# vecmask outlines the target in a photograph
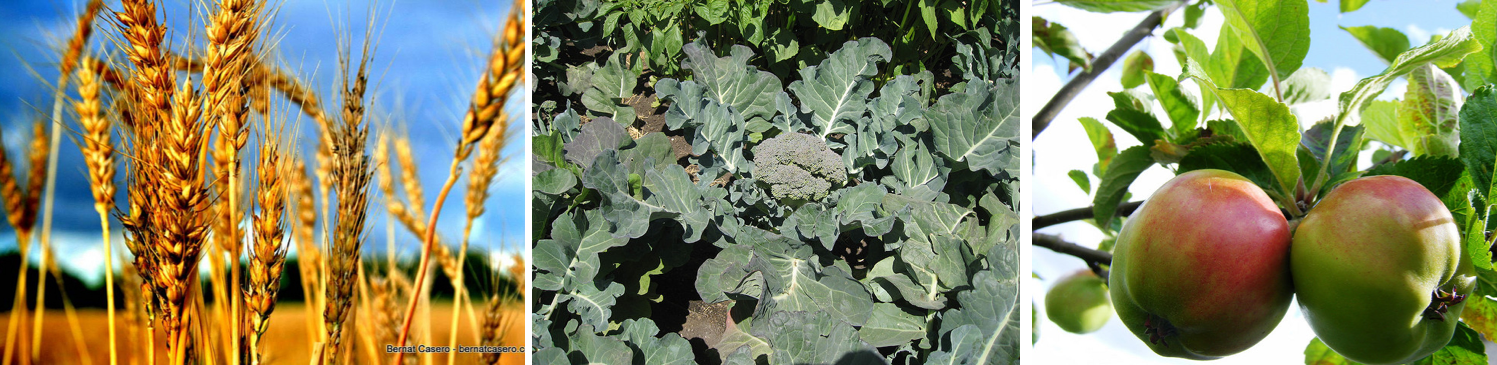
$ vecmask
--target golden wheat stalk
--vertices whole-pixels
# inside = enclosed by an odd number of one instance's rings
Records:
[[[203,171],[207,126],[200,118],[202,101],[189,79],[178,89],[173,68],[160,48],[166,29],[157,22],[155,6],[147,0],[123,0],[122,12],[116,13],[121,33],[129,43],[125,53],[136,67],[130,78],[134,87],[134,113],[139,122],[130,127],[130,154],[134,159],[128,185],[130,208],[120,219],[130,235],[138,267],[149,279],[168,338],[169,359],[175,364],[183,364],[196,357],[191,348],[195,337],[191,296],[195,291],[196,269],[208,231],[208,222],[203,216],[212,202],[208,194]]]
[[[105,289],[108,323],[110,358],[110,364],[118,364],[116,341],[113,262],[114,258],[110,238],[110,228],[108,218],[114,206],[115,184],[114,148],[111,135],[112,125],[103,113],[101,91],[102,85],[93,65],[101,62],[85,56],[82,61],[83,66],[77,72],[79,99],[74,105],[83,134],[82,153],[89,171],[89,178],[95,203],[95,209],[100,218],[105,260]]]
[[[467,290],[464,285],[465,273],[463,269],[466,259],[472,227],[477,218],[485,212],[484,205],[488,196],[488,188],[496,175],[501,161],[501,152],[507,142],[508,116],[501,114],[498,119],[478,145],[477,152],[469,179],[466,201],[467,214],[463,236],[455,265],[443,265],[455,290],[454,310],[450,324],[449,345],[455,348],[461,310],[464,306],[470,304],[465,299]],[[454,364],[456,357],[449,357],[448,365]]]
[[[342,330],[351,308],[354,287],[359,264],[368,203],[368,183],[372,176],[367,148],[368,129],[364,121],[364,100],[367,84],[368,43],[366,43],[356,73],[350,76],[345,66],[343,81],[343,112],[338,126],[332,130],[333,158],[332,181],[337,197],[337,215],[331,233],[331,254],[328,261],[327,303],[324,318],[328,326],[328,342],[325,349],[326,363],[341,364]]]
[[[494,50],[468,111],[463,120],[463,129],[447,179],[439,193],[430,214],[424,234],[423,249],[417,272],[415,292],[420,293],[428,270],[435,241],[435,226],[445,200],[461,173],[459,164],[468,158],[475,143],[485,136],[499,114],[509,94],[523,73],[523,62],[525,49],[524,36],[523,7],[522,2],[515,2]],[[407,306],[406,316],[397,345],[404,346],[418,302],[414,297]],[[396,354],[397,363],[404,354]]]
[[[215,176],[221,181],[223,199],[219,205],[219,220],[215,236],[222,250],[230,254],[230,322],[228,339],[235,353],[231,361],[239,363],[244,354],[238,351],[243,334],[239,327],[241,315],[241,266],[239,262],[243,236],[239,224],[245,215],[238,203],[242,188],[240,184],[240,153],[247,141],[247,122],[249,107],[246,96],[249,92],[246,78],[258,62],[254,54],[254,44],[258,34],[260,5],[252,0],[219,0],[217,12],[213,14],[205,32],[208,42],[205,58],[206,62],[203,83],[209,106],[213,112],[209,124],[217,127],[219,133],[213,151]]]
[[[253,363],[261,363],[260,340],[268,328],[269,316],[273,312],[287,250],[284,237],[287,192],[283,176],[286,171],[278,140],[279,136],[268,123],[262,141],[257,169],[258,175],[257,206],[259,211],[254,217],[255,240],[250,251],[249,284],[245,290],[246,306],[251,314],[251,350]]]
[[[76,66],[91,33],[93,21],[102,7],[102,0],[91,0],[87,5],[75,24],[75,30],[64,51],[60,66],[60,74],[54,99],[52,114],[52,120],[56,125],[61,125],[62,101],[68,80]],[[25,309],[16,312],[14,304],[5,349],[5,363],[10,364],[19,319],[25,316]],[[49,237],[53,193],[50,190],[53,185],[54,175],[48,175],[46,180],[49,191],[42,243],[45,247]],[[24,244],[21,249],[23,258],[18,283],[17,299],[14,303],[24,307],[25,290],[24,290],[27,250]],[[41,325],[45,307],[38,305],[34,326],[33,338],[38,335]],[[41,272],[38,279],[38,304],[43,300],[45,272]],[[54,128],[50,146],[54,149],[60,139],[59,130]],[[39,347],[39,342],[32,342],[28,359],[35,357]],[[50,170],[55,170],[56,158],[52,157],[49,162]],[[56,156],[55,151],[47,151],[48,156]],[[29,233],[27,239],[25,245],[29,245]],[[43,271],[47,260],[43,259]],[[44,257],[48,250],[44,249]]]

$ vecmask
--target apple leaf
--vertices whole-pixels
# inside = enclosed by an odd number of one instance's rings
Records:
[[[1098,160],[1096,167],[1092,173],[1096,176],[1105,176],[1106,167],[1110,164],[1112,160],[1118,153],[1117,147],[1111,131],[1100,122],[1093,118],[1087,117],[1083,117],[1078,119],[1085,130],[1095,150]]]
[[[1107,226],[1106,222],[1110,222],[1118,206],[1126,195],[1128,188],[1143,171],[1154,165],[1154,161],[1150,156],[1150,150],[1145,146],[1135,146],[1125,150],[1116,157],[1107,169],[1107,173],[1101,179],[1093,203],[1094,220],[1102,227]]]
[[[1461,314],[1462,323],[1470,326],[1470,328],[1488,338],[1497,338],[1497,300],[1492,299],[1482,295],[1473,295],[1468,297],[1465,307]],[[1478,289],[1477,294],[1484,294],[1489,295],[1492,293],[1484,293]]]
[[[1472,179],[1478,193],[1490,201],[1493,193],[1493,167],[1497,160],[1497,125],[1489,122],[1497,117],[1497,88],[1489,84],[1475,90],[1460,111],[1459,116],[1462,131],[1459,155]]]
[[[1406,51],[1410,48],[1409,38],[1397,29],[1367,25],[1369,26],[1339,27],[1349,33],[1386,63],[1392,63],[1398,55]]]
[[[1497,44],[1497,1],[1483,1],[1476,5],[1467,8],[1474,8],[1475,15],[1470,28],[1475,42],[1481,49],[1492,50]],[[1466,65],[1466,84],[1471,85],[1481,85],[1486,84],[1493,80],[1497,73],[1497,65],[1491,57],[1473,57]]]
[[[1326,148],[1330,141],[1332,126],[1330,122],[1323,122],[1314,125],[1303,133],[1299,147],[1310,154],[1310,161],[1300,161],[1302,165],[1303,176],[1314,176],[1318,173],[1322,162],[1327,156]],[[1334,159],[1330,166],[1330,176],[1336,176],[1354,169],[1358,154],[1348,152],[1361,150],[1363,126],[1343,126],[1337,139],[1335,152],[1331,155]]]
[[[1193,137],[1200,113],[1194,101],[1180,86],[1174,78],[1149,71],[1145,73],[1145,78],[1150,88],[1165,110],[1172,123],[1169,133],[1173,136],[1172,140],[1179,142],[1187,136]]]
[[[1055,2],[1079,9],[1088,11],[1101,13],[1150,11],[1164,8],[1179,2],[1172,0],[1058,0]]]
[[[1469,19],[1474,20],[1477,16],[1481,2],[1481,0],[1465,0],[1458,3],[1456,7],[1458,11]]]
[[[1319,338],[1314,338],[1307,347],[1304,352],[1306,365],[1357,365],[1358,363],[1348,360],[1329,348]]]
[[[1084,193],[1089,194],[1091,190],[1090,181],[1086,173],[1080,170],[1070,170],[1067,175],[1082,189]]]
[[[1464,365],[1473,365],[1488,364],[1485,352],[1485,347],[1478,333],[1463,323],[1458,323],[1457,327],[1450,342],[1430,356],[1412,363],[1416,365],[1433,365],[1437,364]]]
[[[1355,11],[1359,9],[1366,4],[1369,0],[1340,0],[1340,13],[1347,13]]]
[[[1366,127],[1367,137],[1382,143],[1412,151],[1415,145],[1412,136],[1412,131],[1406,130],[1400,122],[1399,113],[1399,101],[1372,100],[1361,112],[1361,125]]]
[[[1332,98],[1332,93],[1330,89],[1332,81],[1331,76],[1321,69],[1311,67],[1298,70],[1282,83],[1284,103],[1290,105],[1326,100]]]
[[[1064,57],[1077,67],[1084,69],[1090,69],[1093,56],[1082,47],[1072,32],[1064,26],[1058,23],[1049,21],[1036,15],[1032,18],[1033,34],[1033,44],[1048,55]]]
[[[1279,191],[1294,192],[1300,179],[1300,170],[1296,150],[1301,138],[1297,118],[1287,106],[1262,93],[1246,89],[1215,89],[1215,93],[1234,118],[1249,142],[1259,153],[1279,183]]]
[[[1463,91],[1454,78],[1438,67],[1426,64],[1413,70],[1407,75],[1408,85],[1398,114],[1402,130],[1412,131],[1414,135],[1415,153],[1442,156],[1456,156],[1459,139],[1459,127],[1457,114],[1463,102]]]
[[[1471,27],[1463,27],[1451,32],[1448,36],[1419,47],[1411,49],[1399,55],[1390,66],[1380,74],[1360,80],[1353,88],[1339,95],[1338,105],[1337,124],[1345,125],[1348,117],[1359,114],[1362,108],[1371,100],[1383,92],[1392,81],[1426,64],[1434,64],[1440,67],[1451,67],[1461,62],[1466,55],[1480,51],[1483,47],[1472,36]],[[1471,59],[1483,59],[1483,57],[1475,57]]]
[[[1226,18],[1226,27],[1230,27],[1238,36],[1247,50],[1257,56],[1264,64],[1275,80],[1287,78],[1300,67],[1309,49],[1310,43],[1310,33],[1308,11],[1308,5],[1305,0],[1216,0],[1216,5]]]
[[[1149,55],[1141,50],[1136,50],[1127,56],[1124,60],[1122,71],[1121,83],[1125,89],[1130,89],[1141,85],[1145,83],[1145,72],[1152,72],[1154,68],[1154,61]]]

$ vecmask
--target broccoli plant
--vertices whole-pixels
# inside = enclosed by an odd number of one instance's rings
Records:
[[[660,364],[665,363],[949,363],[1017,363],[1020,314],[1018,296],[1018,84],[1014,79],[1017,41],[1010,37],[998,42],[986,27],[952,36],[957,52],[944,76],[961,81],[943,83],[929,71],[892,69],[893,49],[878,37],[863,37],[842,43],[791,77],[783,78],[750,62],[761,57],[747,45],[714,49],[699,38],[681,46],[680,77],[645,77],[632,71],[645,60],[615,52],[603,66],[567,71],[594,74],[582,105],[561,103],[554,118],[539,118],[533,128],[534,355],[538,363]]]
[[[842,156],[829,149],[824,140],[807,134],[795,133],[786,133],[764,141],[753,149],[755,170],[760,182],[769,190],[772,197],[787,204],[798,206],[805,202],[820,200],[826,197],[833,188],[846,184],[847,173],[842,162]]]

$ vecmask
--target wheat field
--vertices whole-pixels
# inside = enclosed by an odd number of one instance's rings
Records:
[[[521,255],[485,254],[490,245],[474,246],[473,232],[505,161],[512,117],[504,108],[522,81],[525,52],[523,4],[517,1],[493,36],[475,87],[449,96],[467,103],[461,117],[443,121],[457,132],[450,150],[417,147],[395,122],[378,123],[377,82],[388,77],[374,60],[388,57],[379,42],[383,17],[399,16],[375,2],[370,8],[347,11],[370,25],[344,29],[326,43],[339,51],[335,64],[337,92],[321,94],[302,70],[280,61],[276,43],[297,31],[274,28],[282,3],[262,0],[193,0],[187,10],[155,0],[82,0],[69,34],[61,35],[57,64],[32,65],[58,71],[29,137],[0,147],[0,198],[18,244],[20,265],[0,278],[15,285],[14,300],[4,315],[2,364],[387,364],[524,363],[524,353],[422,354],[385,351],[392,346],[472,346],[524,348],[525,263]],[[104,254],[103,309],[77,308],[64,291],[52,242],[52,218],[57,208],[55,187],[59,168],[86,170]],[[417,171],[423,155],[451,156],[444,183],[428,192]],[[378,231],[374,216],[389,217],[386,228],[406,230],[416,240],[390,240],[380,254],[366,245]],[[59,149],[77,148],[86,166],[58,166]],[[463,230],[438,231],[440,219],[462,223]],[[43,305],[62,296],[63,311]],[[115,233],[123,237],[123,246],[108,245]],[[443,216],[446,203],[463,206]],[[283,300],[287,291],[298,293],[300,300]],[[463,196],[448,196],[462,183]]]

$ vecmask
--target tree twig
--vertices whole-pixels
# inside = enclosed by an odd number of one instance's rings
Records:
[[[1035,217],[1032,220],[1032,229],[1036,230],[1050,226],[1077,220],[1090,219],[1094,217],[1093,207],[1083,207]],[[1120,204],[1117,209],[1116,216],[1130,216],[1144,201],[1135,201]]]
[[[1138,42],[1152,33],[1155,28],[1161,25],[1164,17],[1183,6],[1188,1],[1181,1],[1173,5],[1152,12],[1142,21],[1138,25],[1124,33],[1118,41],[1094,59],[1091,68],[1083,71],[1066,83],[1032,119],[1032,138],[1036,138],[1061,111],[1071,101],[1077,96],[1098,76],[1104,72]]]
[[[1107,252],[1083,247],[1076,244],[1065,241],[1058,236],[1054,235],[1036,233],[1033,236],[1033,245],[1039,247],[1043,247],[1058,253],[1074,256],[1090,263],[1105,264],[1110,265],[1112,258],[1112,254]]]

